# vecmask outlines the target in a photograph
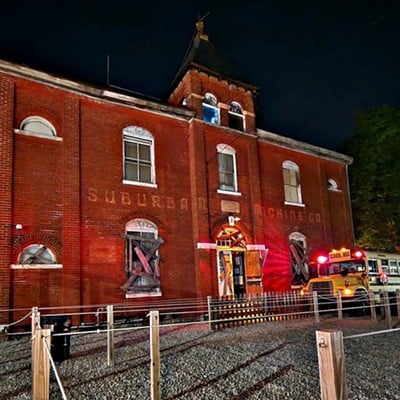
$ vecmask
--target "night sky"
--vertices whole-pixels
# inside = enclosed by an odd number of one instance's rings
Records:
[[[354,115],[370,107],[385,104],[400,107],[400,0],[340,1],[282,0],[278,1],[258,0],[197,0],[65,1],[0,0],[2,21],[0,25],[0,58],[80,81],[103,86],[107,86],[107,55],[110,55],[109,83],[136,93],[164,101],[195,32],[195,22],[204,16],[205,30],[214,46],[229,60],[249,83],[259,87],[257,98],[258,127],[266,130],[333,150],[354,131]]]

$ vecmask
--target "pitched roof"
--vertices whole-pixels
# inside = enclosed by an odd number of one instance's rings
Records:
[[[214,46],[209,40],[208,36],[204,32],[204,25],[202,21],[196,23],[197,32],[192,42],[191,46],[177,75],[173,83],[174,86],[181,79],[188,69],[195,68],[217,77],[227,80],[254,91],[258,88],[244,81],[236,69]]]

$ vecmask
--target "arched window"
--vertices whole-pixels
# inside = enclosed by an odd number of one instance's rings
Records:
[[[299,167],[294,162],[287,160],[282,163],[283,173],[284,189],[285,199],[285,203],[292,204],[302,204],[301,186],[300,184]]]
[[[37,116],[33,116],[26,118],[21,122],[20,126],[20,130],[27,132],[31,134],[34,134],[42,136],[52,137],[56,136],[56,131],[53,125],[47,120],[41,117]]]
[[[218,102],[216,98],[213,94],[209,93],[205,93],[203,100],[202,107],[203,117],[203,121],[208,122],[214,124],[219,124],[220,122],[220,117],[219,113]]]
[[[327,180],[327,186],[328,190],[336,191],[340,189],[338,189],[338,185],[336,181],[337,180],[335,180],[331,178]]]
[[[18,263],[27,265],[38,264],[58,264],[55,256],[51,250],[42,244],[31,244],[23,249],[20,254],[18,258]]]
[[[289,245],[290,255],[292,274],[292,287],[302,287],[310,278],[310,272],[308,262],[308,258],[307,241],[305,235],[299,232],[292,232],[289,236]]]
[[[236,152],[234,148],[226,144],[218,144],[217,147],[218,160],[218,164],[219,190],[233,192],[237,192],[238,190],[237,178],[236,163]]]
[[[130,126],[123,129],[123,138],[124,170],[124,180],[126,183],[133,182],[143,184],[149,184],[154,185],[155,183],[154,146],[154,139],[152,134],[143,128],[136,126]]]
[[[159,264],[160,262],[158,247],[165,241],[158,237],[158,228],[152,221],[145,219],[135,219],[128,222],[125,228],[126,250],[126,267],[127,281],[121,288],[126,291],[128,297],[151,296],[156,296],[161,295],[160,276]]]
[[[228,113],[228,123],[231,128],[243,131],[245,130],[245,120],[242,108],[239,103],[233,101],[230,106]]]

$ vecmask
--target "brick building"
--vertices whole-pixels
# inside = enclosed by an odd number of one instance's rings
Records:
[[[257,88],[245,82],[214,48],[199,22],[191,49],[174,82],[174,90],[164,103],[133,96],[109,87],[101,88],[65,79],[0,60],[0,161],[1,165],[0,220],[0,310],[33,307],[140,302],[150,298],[163,299],[258,293],[264,290],[287,290],[304,282],[309,274],[305,255],[310,248],[352,246],[353,238],[347,171],[351,158],[340,154],[256,128],[255,96]],[[13,318],[12,313],[1,313],[2,322]]]

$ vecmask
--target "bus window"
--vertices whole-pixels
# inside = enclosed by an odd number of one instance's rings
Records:
[[[377,273],[378,271],[378,269],[377,260],[368,260],[368,264],[369,272],[372,273]]]
[[[396,274],[397,272],[397,264],[395,260],[389,260],[389,273],[392,274]]]
[[[339,274],[340,272],[340,264],[332,264],[330,267],[330,274],[329,272],[330,276],[332,274]]]
[[[388,260],[381,260],[381,262],[382,272],[387,274],[388,272]]]

